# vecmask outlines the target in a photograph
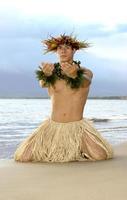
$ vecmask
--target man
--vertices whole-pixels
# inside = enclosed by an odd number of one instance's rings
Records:
[[[56,162],[81,161],[91,161],[104,160],[109,159],[113,157],[113,150],[111,146],[100,134],[95,128],[92,123],[92,122],[83,117],[83,113],[93,76],[93,72],[89,69],[81,66],[73,60],[75,52],[80,49],[88,47],[88,43],[80,42],[70,36],[64,34],[56,38],[52,37],[51,39],[43,41],[47,46],[47,52],[52,51],[56,53],[59,60],[59,64],[61,72],[60,77],[67,77],[57,79],[54,84],[45,84],[49,77],[52,78],[56,66],[52,63],[41,63],[40,68],[44,78],[39,81],[41,87],[47,87],[49,96],[51,97],[52,105],[52,109],[51,116],[42,123],[20,146],[15,153],[15,160],[25,162],[25,161],[42,162]],[[67,80],[73,81],[70,83],[74,83],[74,81],[78,81],[78,73],[80,69],[83,70],[83,75],[82,73],[83,80],[79,87],[71,87],[67,84]]]

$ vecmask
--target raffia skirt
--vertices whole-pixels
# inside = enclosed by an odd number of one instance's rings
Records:
[[[58,162],[81,161],[91,161],[104,160],[112,158],[114,153],[112,146],[108,142],[105,138],[103,138],[99,131],[95,128],[92,121],[84,118],[78,121],[68,122],[57,122],[53,120],[49,117],[42,122],[32,133],[32,134],[27,137],[18,147],[15,152],[13,157],[15,161],[26,162]]]

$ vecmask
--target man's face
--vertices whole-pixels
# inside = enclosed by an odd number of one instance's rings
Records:
[[[75,52],[75,49],[72,49],[72,47],[68,45],[64,44],[60,45],[57,47],[57,54],[59,58],[60,62],[70,62],[68,61],[73,60],[73,56]]]

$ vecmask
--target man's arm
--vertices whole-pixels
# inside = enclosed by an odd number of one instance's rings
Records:
[[[48,76],[52,75],[54,67],[54,64],[50,63],[46,63],[42,62],[39,67],[43,72],[45,75],[46,76]],[[43,80],[39,80],[39,85],[42,87],[47,87],[49,86],[45,85],[45,81]]]
[[[86,87],[90,85],[92,81],[93,75],[93,73],[90,69],[83,67],[80,68],[84,70],[84,87]]]

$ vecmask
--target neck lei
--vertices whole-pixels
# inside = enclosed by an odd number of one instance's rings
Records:
[[[61,66],[59,62],[58,63],[54,63],[54,68],[55,66],[54,72],[58,77],[58,79],[65,79],[66,77],[66,75],[63,75],[62,72]],[[75,61],[71,62],[77,64],[80,69],[80,63],[82,62],[78,61]]]
[[[42,70],[36,70],[35,72],[37,76],[35,77],[39,80],[43,80],[44,81],[44,85],[48,87],[48,86],[52,85],[53,86],[57,80],[62,79],[66,80],[67,85],[68,85],[73,89],[75,89],[81,87],[81,84],[82,86],[84,80],[84,76],[83,75],[84,71],[85,70],[81,69],[80,64],[82,62],[78,61],[73,61],[73,63],[77,64],[79,68],[77,71],[77,77],[73,79],[73,78],[66,76],[68,75],[62,74],[62,72],[61,67],[59,61],[58,63],[54,63],[54,68],[53,72],[51,76],[46,76],[43,72]],[[39,67],[40,69],[40,66]]]

